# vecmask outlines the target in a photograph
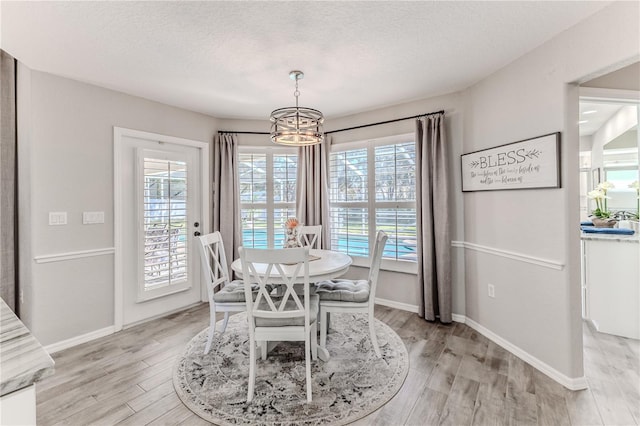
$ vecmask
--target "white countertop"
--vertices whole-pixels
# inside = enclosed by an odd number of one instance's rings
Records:
[[[35,338],[2,299],[0,299],[0,397],[28,386],[41,379],[54,373],[54,361]]]
[[[640,236],[636,233],[632,235],[612,234],[598,234],[581,232],[581,240],[591,240],[606,241],[619,242],[636,243],[640,242]]]

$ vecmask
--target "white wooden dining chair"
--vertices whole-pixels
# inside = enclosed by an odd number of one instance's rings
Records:
[[[300,245],[304,247],[308,246],[312,249],[322,249],[321,243],[322,225],[315,225],[311,226],[298,226],[298,238]]]
[[[200,244],[201,262],[207,288],[210,311],[210,323],[207,343],[204,350],[205,355],[209,352],[215,332],[216,324],[216,312],[224,312],[224,318],[221,333],[225,332],[230,312],[238,312],[245,311],[246,307],[245,301],[244,282],[240,280],[230,281],[227,262],[221,234],[218,231],[197,237]]]
[[[280,341],[305,341],[306,395],[308,403],[312,401],[311,358],[317,359],[317,329],[316,320],[318,312],[318,296],[310,295],[309,282],[309,248],[271,249],[254,249],[239,247],[245,283],[245,297],[247,301],[247,312],[250,342],[250,365],[247,401],[252,401],[255,387],[257,344],[261,347],[263,361],[266,357],[267,342]],[[270,283],[278,283],[284,288],[280,295],[271,295]],[[303,299],[294,290],[295,283],[304,284]],[[258,283],[258,291],[255,298],[251,297],[251,280]],[[266,264],[266,269],[258,274],[255,264]]]
[[[374,317],[375,295],[380,267],[383,250],[388,237],[384,231],[378,231],[373,249],[368,280],[354,280],[340,279],[316,282],[316,293],[320,299],[320,347],[326,347],[327,332],[329,321],[329,316],[331,312],[366,313],[368,317],[368,323],[372,345],[377,357],[381,359],[381,353],[378,344],[374,326]]]

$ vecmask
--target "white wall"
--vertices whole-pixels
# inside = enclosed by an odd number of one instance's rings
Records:
[[[572,84],[636,61],[640,54],[639,41],[639,8],[637,2],[616,2],[470,88],[466,93],[467,106],[464,118],[464,152],[470,152],[557,131],[562,131],[561,154],[562,189],[551,189],[465,193],[464,235],[468,242],[566,264],[561,271],[491,254],[468,250],[466,254],[466,313],[467,317],[534,357],[571,381],[583,375],[581,342],[578,205],[579,196],[578,169],[579,138],[577,129],[578,113],[578,90]],[[487,296],[488,283],[494,284],[496,297],[492,299]]]
[[[26,325],[44,345],[68,339],[113,325],[114,287],[112,254],[51,263],[35,263],[34,257],[113,247],[113,126],[122,127],[209,142],[217,129],[217,120],[211,117],[29,69],[22,64],[19,69],[19,135],[21,150],[20,165],[20,190],[21,273],[25,299],[22,309]],[[82,211],[105,211],[105,223],[98,225],[82,225]],[[68,226],[48,226],[49,211],[67,211]]]
[[[637,126],[638,122],[638,114],[636,105],[628,105],[624,106],[596,131],[592,136],[592,168],[602,168],[604,164],[603,152],[607,144],[613,140],[623,135],[631,129]],[[630,135],[631,140],[636,135]]]
[[[640,62],[635,63],[620,69],[595,78],[587,82],[581,83],[581,87],[588,87],[610,89],[616,89],[640,91]],[[639,37],[637,33],[635,37]]]
[[[460,190],[460,166],[459,157],[462,152],[462,98],[459,93],[444,96],[397,105],[339,118],[326,118],[325,123],[325,131],[329,131],[438,111],[445,110],[447,139],[449,143],[449,169],[452,197],[450,206],[453,217],[451,240],[464,240],[462,194]],[[415,308],[419,305],[420,291],[415,274],[386,271],[381,271],[376,297],[391,301],[407,309]],[[338,144],[410,133],[415,133],[415,120],[405,120],[399,122],[331,134],[332,144]],[[453,288],[453,312],[464,316],[465,310],[464,281],[464,252],[459,248],[452,248]],[[269,131],[268,121],[220,120],[220,129],[235,131]],[[239,135],[239,144],[244,145],[270,145],[268,135]],[[369,269],[352,266],[345,278],[366,278]]]

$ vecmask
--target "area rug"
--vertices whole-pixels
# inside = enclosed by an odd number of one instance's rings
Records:
[[[257,361],[255,394],[252,403],[247,403],[249,360],[248,332],[245,312],[231,316],[225,334],[216,333],[211,350],[207,355],[202,354],[207,338],[207,328],[189,342],[183,354],[179,356],[174,370],[173,383],[178,396],[189,409],[207,421],[220,425],[250,424],[255,425],[343,425],[368,415],[389,401],[400,389],[407,375],[409,364],[408,353],[400,337],[387,325],[377,320],[375,324],[376,332],[383,357],[379,360],[375,355],[369,338],[366,316],[355,314],[332,314],[330,332],[327,337],[327,348],[331,356],[329,361],[312,361],[312,403],[306,403],[304,348],[304,342],[280,342],[269,354],[266,361]]]

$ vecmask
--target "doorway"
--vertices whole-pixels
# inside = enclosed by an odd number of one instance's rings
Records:
[[[615,226],[633,231],[637,223],[627,219],[635,219],[638,212],[638,181],[640,174],[638,155],[640,148],[640,137],[638,133],[638,123],[640,119],[640,93],[636,91],[585,88],[580,91],[580,217],[582,224],[590,224],[589,215],[597,208],[602,208],[617,222]],[[637,281],[640,274],[640,265],[637,261],[637,244],[618,243],[595,237],[585,231],[581,243],[582,318],[596,331],[624,337],[638,339],[640,335],[637,329],[626,325],[638,323],[637,308]],[[607,198],[598,200],[599,204],[587,195],[600,189]]]
[[[208,229],[208,147],[206,143],[128,129],[114,128],[114,216],[115,262],[114,321],[116,330],[179,310],[204,300],[201,282],[200,258],[194,236]]]

